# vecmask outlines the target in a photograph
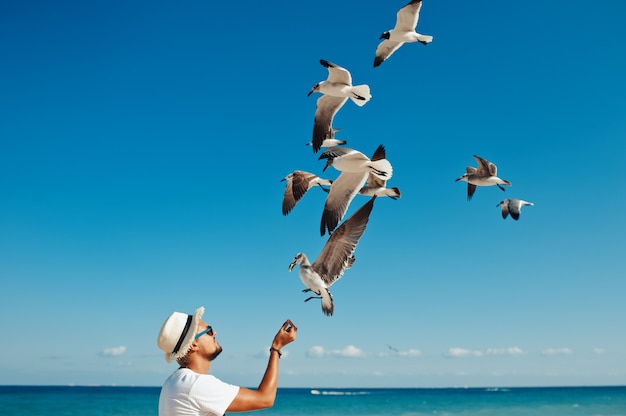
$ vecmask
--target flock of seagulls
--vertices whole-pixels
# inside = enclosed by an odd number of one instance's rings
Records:
[[[399,188],[386,186],[393,175],[393,168],[386,155],[386,148],[381,144],[370,157],[355,149],[344,147],[348,142],[334,137],[340,129],[333,127],[334,117],[348,100],[362,108],[372,97],[368,84],[353,85],[352,76],[348,69],[323,59],[319,63],[328,70],[327,79],[314,84],[307,96],[317,93],[321,94],[316,103],[312,139],[307,144],[316,154],[323,148],[318,160],[326,160],[323,173],[331,166],[340,173],[336,179],[325,179],[313,173],[295,170],[281,180],[286,182],[282,204],[282,215],[288,215],[311,188],[318,187],[327,194],[320,221],[320,236],[328,233],[329,237],[317,258],[311,263],[306,254],[301,252],[296,254],[289,266],[289,272],[299,265],[299,277],[306,288],[302,290],[313,294],[304,300],[320,299],[323,314],[331,317],[334,313],[334,303],[330,288],[355,262],[354,252],[366,229],[376,198],[387,197],[394,200],[402,197]],[[420,43],[426,46],[433,41],[433,36],[417,33],[416,29],[423,0],[412,0],[397,11],[395,28],[382,33],[380,42],[376,48],[373,67],[378,67],[405,43]],[[478,156],[474,156],[479,166],[466,168],[466,172],[455,181],[467,181],[467,200],[471,200],[478,186],[496,186],[504,191],[503,186],[511,186],[511,182],[498,177],[496,165]],[[500,202],[503,219],[510,215],[514,220],[518,220],[522,206],[534,204],[523,200],[509,198]],[[357,194],[370,198],[346,220],[340,224]]]

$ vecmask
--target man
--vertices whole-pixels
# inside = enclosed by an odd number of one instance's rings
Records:
[[[255,390],[226,383],[209,374],[211,362],[221,353],[222,348],[215,338],[216,333],[211,326],[201,320],[205,308],[199,307],[193,315],[175,312],[170,315],[163,325],[159,334],[157,344],[165,353],[166,362],[176,360],[180,366],[164,383],[161,390],[159,402],[159,416],[200,415],[223,415],[226,411],[231,412],[250,411],[268,408],[273,406],[277,392],[279,360],[282,354],[281,348],[295,340],[297,332],[295,325],[289,320],[284,323],[274,338],[270,350],[270,355],[266,371],[257,389]]]

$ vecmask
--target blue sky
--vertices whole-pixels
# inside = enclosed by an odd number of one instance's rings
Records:
[[[417,31],[435,36],[431,45],[405,45],[378,68],[371,67],[380,34],[394,26],[396,10],[406,2],[342,2],[324,1],[295,3],[223,2],[24,2],[0,5],[0,115],[0,279],[4,288],[0,311],[0,384],[81,384],[160,385],[175,366],[166,364],[155,342],[161,323],[173,310],[191,312],[202,304],[224,350],[211,372],[233,383],[254,386],[260,381],[272,337],[287,317],[300,328],[297,341],[285,348],[280,383],[284,387],[400,387],[599,385],[626,383],[624,219],[626,144],[626,35],[624,2],[549,1],[525,7],[500,1],[470,2],[424,1]],[[361,108],[348,101],[333,122],[349,146],[370,155],[382,143],[395,170],[389,184],[401,188],[401,200],[378,199],[356,252],[357,262],[333,287],[335,315],[328,319],[315,301],[306,303],[298,273],[286,270],[294,255],[301,250],[314,259],[327,241],[318,232],[325,193],[312,190],[287,218],[281,214],[282,178],[296,168],[320,174],[324,163],[308,148],[318,94],[306,97],[311,87],[328,76],[320,58],[350,69],[355,84],[369,84],[373,98]],[[478,188],[471,203],[466,200],[466,183],[453,181],[474,164],[473,153],[497,163],[499,176],[513,183],[504,193],[495,187]],[[517,222],[502,219],[496,204],[507,196],[533,201]],[[348,214],[367,200],[359,196]]]

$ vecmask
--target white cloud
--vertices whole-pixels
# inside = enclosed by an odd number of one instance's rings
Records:
[[[319,358],[324,356],[325,354],[324,348],[321,346],[313,346],[307,351],[306,355],[311,358]]]
[[[313,346],[308,350],[306,355],[311,358],[319,358],[325,356],[333,356],[351,358],[362,358],[367,355],[364,351],[353,345],[349,345],[342,349],[330,350],[326,350],[321,346]]]
[[[443,356],[451,358],[481,357],[486,356],[518,356],[527,354],[527,352],[520,348],[515,346],[516,347],[500,348],[489,348],[484,351],[478,350],[471,350],[463,348],[456,347],[448,349],[443,355]]]
[[[594,348],[593,351],[595,354],[602,355],[606,353],[606,350],[603,348]]]
[[[114,357],[124,355],[127,349],[127,347],[125,346],[119,346],[115,347],[107,348],[102,351],[100,355],[106,357]]]
[[[482,351],[464,349],[462,348],[455,347],[450,349],[442,355],[453,358],[468,357],[479,357],[483,355]]]
[[[398,354],[399,356],[404,357],[411,358],[418,357],[422,355],[422,353],[420,350],[416,349],[410,349],[403,351],[399,351]]]
[[[525,355],[526,353],[525,351],[518,347],[510,347],[506,348],[497,348],[493,349],[491,348],[486,350],[486,355],[499,356],[514,356]]]
[[[340,350],[333,350],[329,352],[330,355],[343,357],[354,358],[361,358],[366,356],[365,352],[353,345],[349,345],[344,348]]]
[[[572,350],[568,348],[549,348],[544,350],[540,353],[543,355],[549,356],[562,355],[568,355],[573,354]]]

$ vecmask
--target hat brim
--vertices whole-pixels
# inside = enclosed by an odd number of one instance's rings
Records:
[[[165,353],[165,358],[168,363],[174,360],[177,360],[185,356],[188,352],[195,338],[195,336],[198,332],[198,326],[201,319],[205,310],[205,307],[199,307],[195,312],[192,318],[190,325],[189,330],[183,340],[179,349],[176,353]]]

